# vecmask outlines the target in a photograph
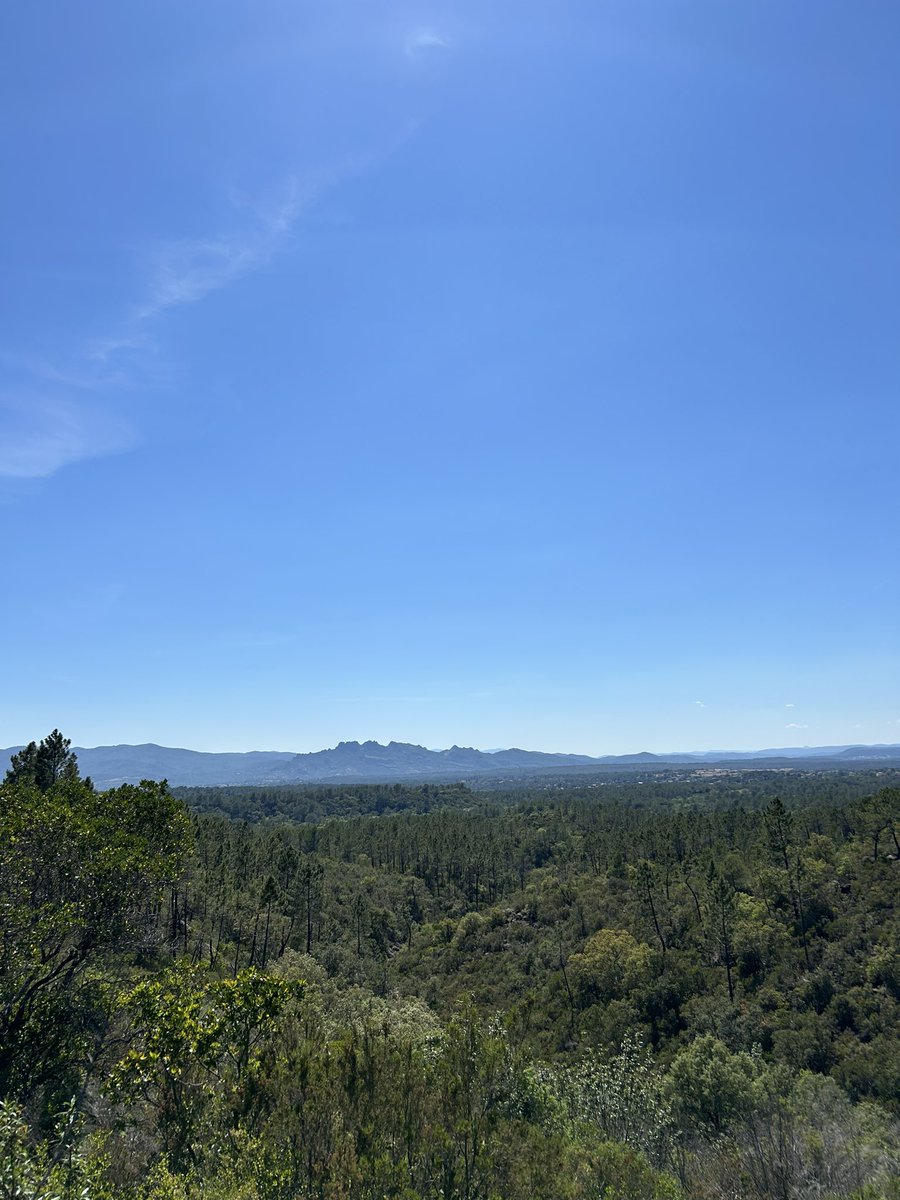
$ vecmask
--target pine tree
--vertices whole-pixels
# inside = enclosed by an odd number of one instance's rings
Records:
[[[10,765],[5,777],[5,782],[35,786],[42,792],[47,792],[56,782],[76,780],[80,778],[76,755],[70,750],[71,740],[63,737],[58,728],[54,730],[37,745],[33,740],[19,752],[11,756]]]

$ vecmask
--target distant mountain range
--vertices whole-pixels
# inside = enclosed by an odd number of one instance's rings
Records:
[[[323,751],[297,754],[286,752],[210,753],[146,744],[88,748],[74,747],[82,774],[89,775],[100,788],[146,779],[167,779],[172,786],[276,785],[280,784],[414,781],[486,778],[509,779],[545,774],[599,771],[724,766],[799,766],[806,762],[824,765],[900,765],[900,745],[802,747],[740,752],[714,751],[660,755],[649,753],[595,757],[511,749],[487,752],[459,746],[434,751],[413,744],[351,741]],[[10,756],[22,747],[0,750],[0,770],[4,770]]]

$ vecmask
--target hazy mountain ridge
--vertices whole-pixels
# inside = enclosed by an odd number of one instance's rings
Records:
[[[212,786],[226,784],[253,784],[269,780],[274,765],[294,758],[293,752],[270,752],[264,751],[211,753],[145,743],[137,745],[124,744],[91,748],[74,747],[82,776],[90,776],[98,786],[107,787],[127,782],[166,778],[173,785]],[[5,766],[10,756],[22,747],[13,747],[0,752],[0,765]]]
[[[900,745],[783,748],[746,752],[709,751],[694,753],[611,755],[597,757],[525,750],[516,748],[487,752],[457,745],[441,751],[394,741],[384,745],[374,741],[339,743],[336,747],[308,753],[265,751],[211,753],[150,744],[74,748],[83,775],[90,775],[98,786],[107,787],[148,778],[165,778],[174,786],[268,785],[306,783],[375,782],[460,779],[471,776],[504,778],[556,771],[622,767],[709,766],[716,764],[797,763],[802,760],[828,761],[833,764],[855,762],[900,762]],[[21,747],[0,750],[1,767]]]

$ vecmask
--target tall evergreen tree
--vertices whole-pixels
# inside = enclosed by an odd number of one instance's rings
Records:
[[[33,740],[19,752],[11,756],[10,765],[5,777],[5,783],[34,785],[42,792],[47,792],[53,785],[62,780],[76,780],[80,778],[76,755],[70,750],[71,740],[63,737],[58,728],[54,730],[37,745]]]

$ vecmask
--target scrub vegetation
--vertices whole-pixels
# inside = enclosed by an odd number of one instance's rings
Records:
[[[17,755],[0,790],[0,1195],[3,1200],[386,1200],[808,1200],[900,1198],[900,782],[892,772],[810,774],[735,772],[721,777],[473,792],[462,786],[193,790],[181,797],[156,781],[99,792],[81,777],[66,740],[56,732]]]

